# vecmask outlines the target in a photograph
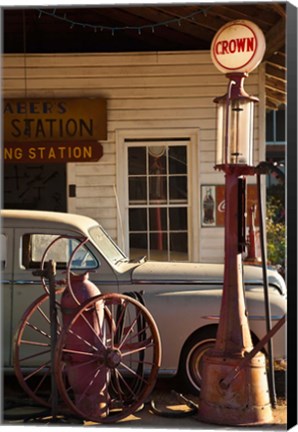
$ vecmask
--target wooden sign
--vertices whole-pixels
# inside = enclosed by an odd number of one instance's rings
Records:
[[[23,143],[27,141],[34,142],[55,142],[59,141],[64,142],[70,141],[103,140],[107,139],[107,115],[106,100],[99,98],[72,98],[42,99],[29,98],[25,99],[4,99],[3,104],[4,141]]]
[[[74,141],[70,142],[41,142],[37,143],[33,142],[20,142],[22,143],[8,142],[5,143],[2,150],[3,154],[2,156],[5,163],[54,163],[81,162],[94,162],[99,160],[103,154],[103,149],[101,144],[96,141]]]

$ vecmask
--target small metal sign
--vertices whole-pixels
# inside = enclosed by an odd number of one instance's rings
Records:
[[[201,227],[224,227],[225,215],[225,185],[201,185]],[[251,222],[251,213],[250,209],[254,206],[258,206],[258,197],[257,186],[254,184],[248,184],[247,187],[247,224],[249,225]],[[259,215],[257,211],[256,218],[256,225],[259,226]]]

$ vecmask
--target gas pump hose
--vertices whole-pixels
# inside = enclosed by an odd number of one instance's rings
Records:
[[[160,410],[162,409],[156,407],[156,402],[152,399],[150,402],[150,406],[154,414],[155,414],[162,417],[173,418],[182,418],[191,416],[197,413],[198,409],[198,405],[184,396],[180,393],[175,392],[177,391],[172,390],[171,393],[184,402],[190,409],[188,410]]]

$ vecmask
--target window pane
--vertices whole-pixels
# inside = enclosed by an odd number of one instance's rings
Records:
[[[141,255],[147,255],[147,234],[130,234],[129,238],[130,244],[130,255],[133,259],[134,258]]]
[[[157,175],[162,174],[166,174],[166,155],[165,150],[161,156],[156,156],[156,153],[151,154],[154,149],[160,149],[160,147],[150,147],[149,150],[149,174],[155,174]]]
[[[187,230],[187,209],[185,208],[172,208],[169,210],[170,218],[170,229],[171,231],[176,230]]]
[[[169,173],[172,174],[184,174],[187,172],[186,153],[186,147],[184,146],[174,146],[169,148]]]
[[[266,141],[269,142],[273,142],[274,140],[274,127],[273,118],[274,112],[272,111],[266,113]]]
[[[7,239],[5,235],[3,234],[1,234],[1,240],[0,254],[1,268],[2,270],[5,268],[7,260]]]
[[[132,204],[135,202],[140,202],[145,203],[147,202],[146,181],[146,177],[133,177],[129,178],[129,203]]]
[[[150,211],[150,231],[166,231],[167,229],[167,209],[165,208],[161,208],[157,207],[155,208],[151,208]]]
[[[166,177],[159,176],[149,177],[149,195],[150,203],[163,202],[164,204],[167,200],[167,192]]]
[[[280,142],[284,142],[285,140],[285,110],[279,110],[275,112],[276,118],[276,140]]]
[[[147,209],[145,208],[137,209],[139,208],[134,208],[129,210],[129,230],[132,231],[147,231]]]
[[[176,259],[181,259],[184,257],[187,261],[188,255],[188,248],[187,237],[187,233],[171,233],[170,236],[170,244],[171,258],[175,258],[175,252],[176,254]]]
[[[170,185],[170,201],[172,202],[176,200],[180,201],[182,200],[186,202],[187,200],[187,178],[186,176],[182,176],[180,177],[170,177],[169,181]]]
[[[57,263],[57,268],[66,268],[71,258],[72,258],[71,269],[86,269],[95,268],[99,265],[96,259],[84,245],[78,248],[74,254],[74,251],[79,244],[79,240],[75,239],[61,238],[57,241],[58,235],[36,234],[28,235],[23,236],[22,249],[23,247],[23,265],[27,268],[35,268],[39,267],[44,253],[48,246],[50,246],[45,260],[53,260]]]
[[[150,236],[150,259],[159,260],[167,260],[168,258],[168,249],[167,234],[165,233],[151,233]]]
[[[128,171],[129,175],[144,174],[146,174],[146,148],[144,147],[132,147],[128,148]]]

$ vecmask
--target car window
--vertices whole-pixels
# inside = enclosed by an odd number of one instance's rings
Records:
[[[105,232],[103,228],[99,226],[95,226],[89,230],[90,237],[94,242],[102,254],[111,264],[115,264],[121,261],[128,261],[128,258],[126,256],[114,242],[110,236]]]
[[[3,234],[1,234],[0,240],[1,244],[0,251],[0,256],[1,270],[5,269],[6,268],[7,260],[7,237]]]
[[[55,261],[58,269],[66,269],[71,257],[72,259],[71,268],[74,269],[80,270],[97,268],[99,264],[97,259],[95,257],[85,245],[80,246],[72,257],[72,255],[74,251],[79,244],[79,240],[71,238],[57,238],[60,236],[45,234],[25,234],[22,239],[22,264],[24,268],[29,269],[40,268],[41,262],[46,249],[51,244],[44,260],[47,261],[51,259]]]

